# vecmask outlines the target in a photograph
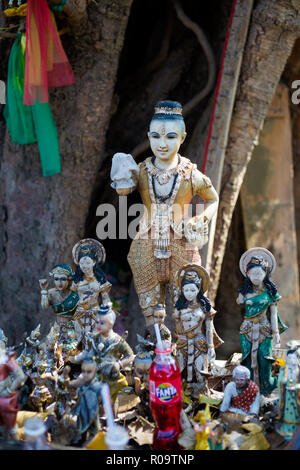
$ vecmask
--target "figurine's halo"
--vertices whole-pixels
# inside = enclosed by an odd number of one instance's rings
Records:
[[[105,261],[106,257],[106,254],[104,246],[98,241],[94,239],[90,238],[86,238],[81,240],[75,244],[72,250],[72,254],[74,262],[77,266],[79,263],[79,258],[78,260],[79,253],[81,249],[87,247],[91,247],[95,250],[96,256],[96,261],[100,264],[98,265],[103,265]]]
[[[276,261],[274,256],[270,251],[265,248],[261,247],[255,247],[248,250],[241,256],[239,264],[240,270],[244,277],[246,277],[247,276],[246,271],[247,266],[249,262],[250,262],[252,257],[258,257],[263,258],[263,259],[266,263],[268,266],[270,276],[275,271],[276,267]]]
[[[208,289],[210,284],[210,279],[209,274],[204,267],[194,264],[186,264],[177,271],[174,278],[175,282],[175,284],[180,291],[181,287],[181,284],[184,277],[187,272],[196,272],[201,279],[202,280],[201,287],[204,294]]]

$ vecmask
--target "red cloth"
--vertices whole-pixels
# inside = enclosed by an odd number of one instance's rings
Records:
[[[14,427],[16,423],[17,413],[19,409],[17,402],[19,393],[15,392],[7,397],[0,397],[0,426],[5,426],[8,430]],[[4,380],[19,366],[15,358],[10,358],[5,364],[0,365],[0,382]]]
[[[251,406],[254,401],[259,390],[259,387],[252,381],[250,381],[246,389],[242,393],[237,395],[237,396],[232,398],[232,405],[233,407],[241,409],[247,413],[249,413],[250,409]]]
[[[46,0],[28,0],[28,4],[26,20],[26,40],[25,63],[24,105],[33,105],[38,101],[42,103],[48,102],[48,87],[58,87],[72,84],[75,81],[73,72],[62,45],[56,27],[55,22],[52,16]]]

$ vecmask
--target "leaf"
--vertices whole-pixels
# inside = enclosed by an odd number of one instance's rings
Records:
[[[200,404],[208,404],[214,406],[215,406],[219,405],[222,401],[222,400],[211,398],[213,397],[208,397],[203,394],[199,394],[198,396],[198,400]]]
[[[137,442],[141,446],[146,444],[151,445],[153,441],[153,427],[145,422],[140,420],[141,419],[138,419],[132,423],[128,426],[128,429],[130,433],[130,438],[131,438]]]

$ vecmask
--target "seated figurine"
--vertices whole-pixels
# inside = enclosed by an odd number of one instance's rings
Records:
[[[17,412],[19,411],[18,400],[18,388],[22,386],[26,379],[26,376],[17,362],[13,354],[11,354],[7,348],[7,339],[2,329],[0,329],[0,433],[9,435],[11,437],[16,437],[17,429],[16,421],[17,419]]]
[[[232,374],[233,381],[227,384],[224,391],[224,397],[220,409],[220,413],[228,412],[247,415],[258,415],[259,409],[259,404],[260,396],[258,387],[254,382],[250,380],[250,372],[248,368],[243,366],[236,366]]]
[[[113,331],[113,327],[116,319],[116,315],[110,306],[101,306],[98,311],[95,328],[96,332],[89,336],[89,340],[84,351],[76,356],[70,358],[70,362],[75,363],[82,363],[83,360],[89,357],[93,357],[97,365],[97,373],[99,378],[104,382],[109,383],[111,394],[113,400],[120,389],[128,385],[126,378],[120,371],[130,369],[134,356],[133,351],[123,337]]]

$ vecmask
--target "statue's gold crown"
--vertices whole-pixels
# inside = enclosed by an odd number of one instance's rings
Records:
[[[188,280],[198,282],[200,282],[200,279],[197,273],[193,271],[189,272],[186,272],[184,276],[185,279]]]
[[[155,112],[155,114],[175,114],[182,115],[182,108],[178,107],[170,107],[165,106],[161,107],[156,107],[154,108]]]
[[[68,277],[70,276],[70,272],[68,270],[61,267],[57,267],[53,269],[52,270],[49,274],[50,276],[54,276],[56,274],[63,274],[67,276]]]
[[[92,253],[92,248],[90,247],[81,247],[80,249],[80,253],[86,255]]]
[[[261,257],[252,257],[250,261],[251,264],[262,265],[268,267],[269,265],[269,263]]]

